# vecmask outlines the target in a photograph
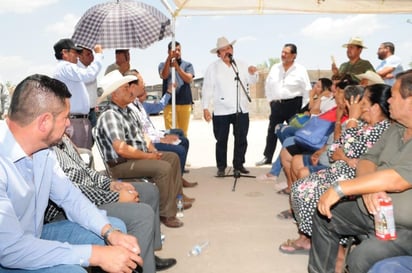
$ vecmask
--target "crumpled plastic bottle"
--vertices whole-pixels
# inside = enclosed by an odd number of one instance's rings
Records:
[[[197,256],[201,254],[205,247],[206,248],[209,244],[209,242],[207,241],[205,242],[204,242],[200,244],[195,245],[191,250],[190,252],[189,250],[188,256]]]

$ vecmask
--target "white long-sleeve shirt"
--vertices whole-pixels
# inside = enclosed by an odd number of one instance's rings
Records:
[[[213,112],[216,116],[233,114],[237,112],[237,105],[241,108],[238,110],[244,113],[248,113],[248,106],[249,102],[240,84],[238,90],[237,87],[236,74],[231,66],[229,66],[220,59],[218,59],[209,66],[204,76],[202,92],[202,103],[203,109],[209,109],[212,99],[214,108]],[[257,74],[251,76],[248,72],[248,65],[241,61],[237,60],[236,61],[239,73],[239,77],[247,90],[245,91],[249,92],[248,88],[248,84],[252,84],[256,83],[258,78]],[[239,103],[237,104],[237,98],[239,98]]]

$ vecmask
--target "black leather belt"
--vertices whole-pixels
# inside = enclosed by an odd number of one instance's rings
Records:
[[[72,119],[86,119],[88,118],[88,114],[70,114],[69,118]]]
[[[119,158],[114,159],[106,161],[107,165],[111,168],[112,168],[120,164],[127,162],[127,159],[119,157]]]
[[[283,103],[290,102],[297,99],[301,99],[303,97],[299,96],[297,97],[296,97],[288,99],[284,99],[272,100],[272,102],[279,103]]]

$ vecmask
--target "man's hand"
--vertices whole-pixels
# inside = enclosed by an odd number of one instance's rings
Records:
[[[330,210],[333,205],[341,199],[339,197],[335,190],[331,187],[323,194],[322,194],[319,200],[318,205],[318,209],[321,214],[326,216],[328,219],[332,218],[332,215]]]
[[[212,118],[211,114],[208,109],[204,109],[203,111],[204,113],[204,117],[205,121],[210,122]]]
[[[139,194],[135,189],[131,190],[130,190],[123,189],[119,191],[119,200],[118,202],[124,203],[128,202],[135,203],[139,202]]]
[[[110,190],[113,191],[118,192],[123,189],[128,190],[135,190],[134,186],[131,183],[118,181],[112,181],[110,184]]]
[[[162,138],[160,139],[161,143],[168,144],[172,144],[179,140],[179,136],[173,134],[170,134],[166,135]]]
[[[331,68],[333,75],[337,75],[339,74],[339,70],[335,62],[334,61],[331,65]]]
[[[94,52],[97,53],[103,53],[103,50],[101,45],[100,44],[96,44],[94,48]]]
[[[146,152],[147,158],[145,159],[149,159],[160,160],[162,156],[162,153],[161,153],[157,151],[153,151],[155,152],[147,153]]]
[[[140,249],[138,249],[138,252],[129,251],[129,250],[121,246],[104,246],[92,245],[92,253],[91,257],[89,261],[90,265],[95,266],[99,266],[106,272],[112,273],[125,272],[132,272],[138,265],[143,266],[143,261],[140,256]]]
[[[387,192],[380,192],[378,193],[366,194],[362,195],[363,200],[366,207],[366,208],[370,214],[376,214],[380,209],[379,199],[388,200],[392,199],[385,193]]]

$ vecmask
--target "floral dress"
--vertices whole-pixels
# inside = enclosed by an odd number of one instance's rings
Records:
[[[351,167],[343,160],[339,160],[334,162],[327,168],[311,174],[304,178],[298,180],[292,185],[291,192],[291,199],[293,211],[299,226],[300,231],[309,236],[312,234],[312,218],[316,210],[318,201],[321,195],[336,181],[340,181],[355,178],[356,169]],[[358,127],[348,129],[343,132],[338,140],[333,143],[329,149],[328,154],[329,158],[338,147],[342,148],[347,158],[358,158],[363,154],[377,142],[382,134],[390,125],[389,120],[384,120],[371,127],[364,123],[360,123]]]

